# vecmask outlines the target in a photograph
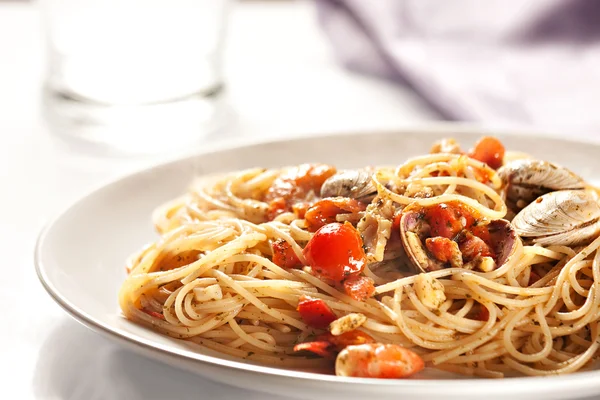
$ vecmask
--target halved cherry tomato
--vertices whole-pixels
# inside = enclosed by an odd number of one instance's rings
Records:
[[[294,194],[297,189],[307,192],[311,190],[319,192],[322,184],[328,178],[335,174],[337,168],[324,164],[303,164],[292,168],[281,174],[278,178],[274,180],[265,197],[265,201],[269,201],[279,197],[287,198]]]
[[[447,238],[443,237],[435,237],[431,238],[427,238],[425,242],[426,247],[433,256],[438,260],[442,262],[449,262],[459,251],[457,243]]]
[[[473,213],[466,205],[456,202],[437,204],[426,209],[425,214],[425,218],[431,228],[431,237],[439,236],[451,239],[453,238],[464,229],[468,229],[473,225],[474,221]]]
[[[335,167],[323,164],[302,164],[283,173],[276,179],[275,179],[265,195],[264,201],[269,203],[269,210],[266,217],[271,220],[284,211],[290,211],[293,205],[299,202],[304,202],[311,191],[318,194],[323,183],[326,179],[335,174],[336,170]]]
[[[293,250],[291,245],[286,241],[282,239],[279,239],[272,243],[273,253],[272,261],[277,265],[283,268],[297,268],[302,267],[302,263],[298,258]]]
[[[366,205],[354,199],[343,197],[336,197],[334,198],[326,198],[318,201],[307,210],[304,217],[307,223],[307,228],[310,232],[314,232],[326,224],[336,222],[336,215],[346,213],[352,214],[357,213],[366,209]]]
[[[372,296],[375,291],[374,281],[370,278],[365,276],[352,276],[343,281],[344,292],[348,295],[354,299],[358,301],[363,301]]]
[[[314,328],[321,329],[325,328],[337,318],[329,306],[322,300],[303,295],[300,297],[297,309],[303,321],[308,325]]]
[[[325,164],[303,164],[298,169],[298,173],[295,174],[295,180],[298,186],[308,187],[318,193],[324,181],[336,173],[336,168],[333,166]]]
[[[497,139],[493,137],[486,137],[481,138],[469,152],[469,157],[476,159],[485,163],[493,169],[497,169],[503,165],[503,160],[505,152],[505,149],[502,143]]]
[[[343,376],[377,378],[406,378],[420,371],[424,368],[424,361],[419,355],[412,351],[401,346],[392,344],[369,343],[360,345],[348,346],[338,354],[336,361],[336,375]]]
[[[366,257],[361,237],[357,230],[349,223],[331,223],[320,228],[313,236],[304,249],[303,252],[307,262],[312,268],[316,275],[339,282],[351,275],[361,272],[364,267],[366,261]]]

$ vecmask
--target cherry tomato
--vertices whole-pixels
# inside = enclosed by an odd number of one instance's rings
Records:
[[[339,282],[353,274],[361,272],[364,267],[366,261],[366,257],[361,237],[357,230],[350,224],[331,223],[320,228],[313,236],[304,249],[303,252],[307,262],[312,268],[316,275]]]
[[[412,351],[401,346],[392,344],[369,343],[352,346],[348,346],[338,354],[336,361],[336,375],[343,376],[377,378],[406,378],[420,371],[424,368],[424,362],[422,358]]]
[[[291,245],[285,240],[280,239],[272,243],[273,253],[272,260],[275,264],[283,268],[289,269],[294,268],[298,268],[302,267],[302,264],[298,258],[293,250]]]
[[[300,297],[297,309],[303,321],[308,325],[314,328],[321,329],[325,328],[337,318],[331,309],[323,300],[309,297],[304,295]]]
[[[450,239],[443,237],[435,237],[431,238],[427,238],[425,242],[426,247],[433,256],[438,260],[442,262],[449,262],[458,251],[458,245]]]
[[[358,301],[363,301],[372,296],[375,291],[374,281],[370,278],[365,276],[352,276],[343,281],[344,292],[352,298]]]
[[[314,191],[318,194],[324,181],[336,173],[336,168],[332,166],[324,164],[304,164],[299,167],[299,170],[295,177],[296,184],[302,187],[308,188]]]
[[[290,211],[293,205],[299,202],[304,202],[311,191],[318,194],[323,183],[326,179],[335,174],[336,170],[335,167],[323,164],[302,164],[283,173],[274,181],[264,197],[264,201],[269,203],[269,210],[266,217],[271,220],[279,214],[286,211]]]
[[[426,209],[425,214],[425,218],[431,228],[431,237],[439,236],[451,239],[453,238],[464,229],[468,229],[473,225],[474,221],[473,213],[463,204],[456,202],[437,204]]]
[[[326,224],[336,222],[336,217],[338,214],[347,213],[353,214],[366,209],[366,205],[354,199],[343,197],[336,197],[334,198],[328,198],[318,201],[308,209],[304,217],[307,223],[307,228],[310,232],[314,232]]]
[[[469,152],[469,157],[483,162],[493,169],[497,169],[502,166],[505,152],[505,149],[502,143],[497,139],[493,137],[486,137],[481,138]]]

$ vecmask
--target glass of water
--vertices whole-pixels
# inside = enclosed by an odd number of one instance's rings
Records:
[[[186,145],[202,136],[215,116],[216,99],[223,84],[221,68],[225,27],[230,2],[226,0],[40,0],[47,46],[47,64],[45,82],[45,109],[49,121],[55,130],[78,139],[128,151],[150,151]]]

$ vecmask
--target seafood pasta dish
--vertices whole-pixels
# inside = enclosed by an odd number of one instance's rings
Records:
[[[430,153],[411,158],[398,165],[342,169],[327,164],[304,164],[276,169],[254,168],[194,182],[187,193],[154,210],[153,221],[160,238],[131,256],[126,265],[128,275],[118,294],[124,317],[171,337],[191,341],[201,349],[209,349],[252,362],[288,368],[326,368],[340,376],[380,378],[420,377],[428,367],[460,374],[492,378],[564,374],[588,368],[600,354],[600,191],[565,166],[506,150],[497,138],[483,137],[469,149],[449,138],[434,144]]]

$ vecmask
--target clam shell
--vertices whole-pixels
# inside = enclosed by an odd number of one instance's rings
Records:
[[[498,174],[507,186],[507,198],[515,202],[521,200],[527,203],[531,202],[541,195],[552,191],[572,189],[584,189],[586,185],[585,181],[580,177],[571,171],[559,165],[544,161],[532,159],[521,159],[510,162],[498,170]]]
[[[542,196],[519,212],[512,221],[515,230],[521,237],[530,239],[532,243],[544,245],[579,245],[591,242],[596,237],[600,234],[600,206],[597,195],[592,190],[562,190],[548,193]]]
[[[372,174],[365,170],[343,170],[328,178],[323,184],[321,188],[321,197],[349,197],[357,200],[370,201],[376,195],[377,190],[372,180]]]
[[[415,211],[409,211],[402,214],[400,225],[400,233],[402,244],[415,272],[428,272],[442,269],[445,265],[437,260],[430,257],[424,247],[424,245],[418,235],[414,232],[417,228],[421,217],[419,213]]]
[[[405,251],[412,264],[413,268],[417,273],[434,271],[444,268],[444,263],[430,257],[418,235],[414,231],[418,229],[419,223],[421,217],[418,211],[409,211],[403,214],[400,224],[400,234]],[[506,220],[496,220],[491,222],[487,225],[493,249],[496,254],[496,269],[507,263],[520,244],[520,240],[511,223]]]
[[[496,259],[497,268],[505,264],[514,253],[515,249],[518,244],[519,239],[515,230],[508,220],[496,220],[491,222],[487,225],[490,236],[490,240],[493,245],[493,250],[497,256]]]

